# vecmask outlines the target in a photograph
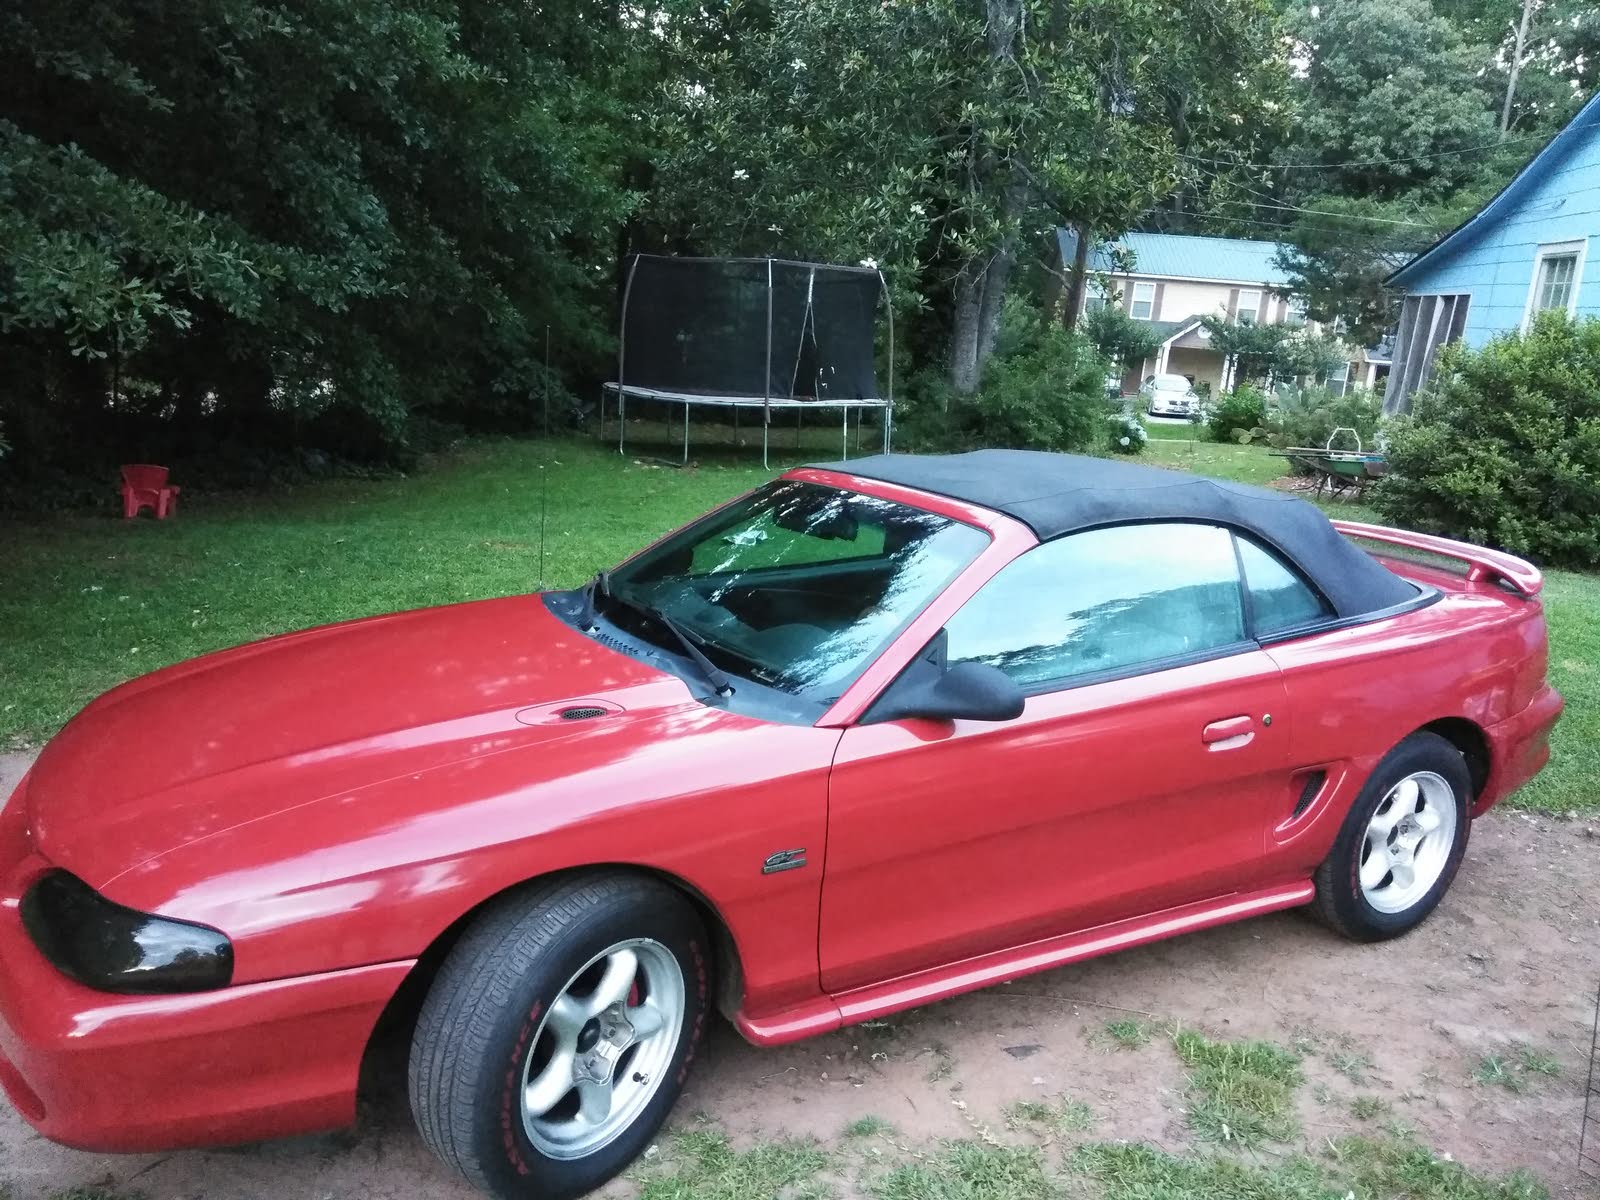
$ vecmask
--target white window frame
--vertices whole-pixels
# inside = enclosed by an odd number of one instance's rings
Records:
[[[1576,260],[1566,307],[1568,317],[1575,316],[1586,259],[1588,238],[1542,244],[1537,247],[1521,327],[1524,333],[1539,310],[1536,306],[1547,259],[1574,256]]]
[[[1152,321],[1156,319],[1155,306],[1156,284],[1152,282],[1134,282],[1132,287],[1129,316],[1135,320]],[[1148,305],[1146,315],[1140,316],[1137,310],[1141,303]],[[1141,295],[1141,289],[1148,289],[1147,294]]]
[[[1092,280],[1087,283],[1084,290],[1082,313],[1088,314],[1102,309],[1112,302],[1113,293],[1103,286]]]
[[[1254,324],[1260,322],[1260,313],[1263,296],[1263,291],[1259,289],[1251,290],[1241,289],[1238,295],[1235,312],[1235,320],[1241,324]],[[1254,297],[1254,302],[1248,305],[1245,303],[1246,297]],[[1248,320],[1244,317],[1248,311]]]
[[[1343,395],[1348,392],[1352,373],[1352,363],[1347,359],[1341,361],[1339,365],[1327,372],[1323,384],[1331,391],[1337,388],[1337,395]]]
[[[1303,295],[1291,295],[1286,299],[1285,316],[1285,324],[1294,327],[1302,327],[1308,323],[1308,315],[1309,303],[1308,298]]]

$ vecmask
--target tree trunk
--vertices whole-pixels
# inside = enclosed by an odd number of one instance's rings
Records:
[[[1500,124],[1500,133],[1503,139],[1509,132],[1515,90],[1522,64],[1532,12],[1536,0],[1523,0],[1523,6],[1515,41],[1514,50],[1509,67],[1507,84]]]
[[[1091,231],[1085,222],[1074,225],[1077,239],[1077,244],[1069,276],[1065,310],[1062,316],[1063,325],[1069,332],[1075,329],[1083,307]]]
[[[980,383],[983,367],[997,340],[1001,310],[1016,254],[1015,224],[1023,206],[1024,188],[1014,174],[1005,180],[1000,202],[1003,235],[1000,244],[986,254],[965,263],[957,277],[949,378],[956,394],[970,395]],[[1022,0],[985,0],[986,35],[988,54],[994,60],[1013,60],[1022,24]],[[982,195],[1000,181],[1004,168],[991,146],[977,151],[972,167],[971,190]]]
[[[957,278],[949,377],[952,388],[957,394],[969,395],[977,389],[980,368],[979,353],[981,316],[986,264],[973,260],[965,265]]]
[[[1014,239],[1008,237],[1006,243],[991,261],[984,277],[984,286],[979,316],[979,327],[977,365],[980,374],[997,341],[1003,305],[1008,284],[1015,262]]]

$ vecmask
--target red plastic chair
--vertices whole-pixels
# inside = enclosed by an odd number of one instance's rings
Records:
[[[169,470],[163,466],[143,464],[132,464],[121,467],[122,485],[121,489],[125,519],[133,519],[143,507],[150,507],[158,520],[176,512],[179,487],[168,484]]]

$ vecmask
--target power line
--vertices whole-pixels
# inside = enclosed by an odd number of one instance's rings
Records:
[[[1248,207],[1254,209],[1271,209],[1275,211],[1292,212],[1310,215],[1318,215],[1350,220],[1361,220],[1392,225],[1420,228],[1435,228],[1430,223],[1352,213],[1342,213],[1337,211],[1306,208],[1276,202],[1264,203],[1233,199],[1224,199],[1217,202],[1221,204]]]

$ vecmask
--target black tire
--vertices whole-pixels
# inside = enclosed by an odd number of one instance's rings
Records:
[[[425,1000],[413,1035],[407,1078],[412,1111],[424,1141],[444,1161],[477,1187],[505,1200],[562,1200],[587,1193],[618,1173],[648,1146],[677,1098],[701,1046],[710,1010],[711,957],[704,927],[692,907],[672,887],[640,876],[611,874],[531,887],[493,902],[473,922],[447,956]],[[638,937],[652,939],[670,951],[683,975],[684,1012],[670,1067],[647,1104],[615,1138],[580,1158],[551,1158],[537,1149],[523,1125],[521,1095],[523,1065],[544,1014],[580,970],[608,947]]]
[[[1461,752],[1447,740],[1433,733],[1419,732],[1406,738],[1380,761],[1351,807],[1330,852],[1314,874],[1315,896],[1310,910],[1319,921],[1354,941],[1371,942],[1400,936],[1419,925],[1438,904],[1454,879],[1466,849],[1471,825],[1469,812],[1473,799],[1470,773]],[[1430,889],[1401,911],[1388,913],[1372,906],[1360,885],[1359,874],[1367,828],[1392,788],[1403,779],[1417,772],[1430,772],[1443,778],[1454,792],[1456,819],[1455,835],[1441,874]]]

